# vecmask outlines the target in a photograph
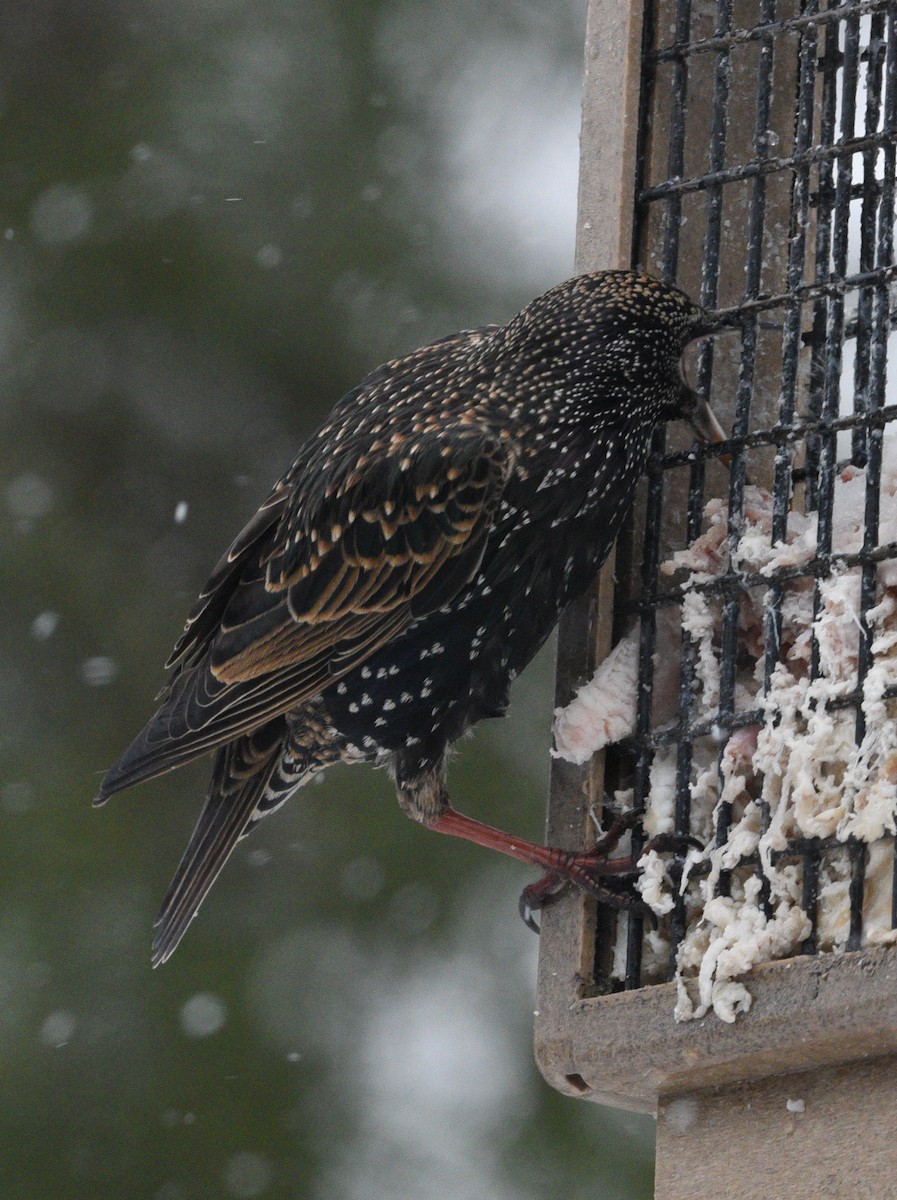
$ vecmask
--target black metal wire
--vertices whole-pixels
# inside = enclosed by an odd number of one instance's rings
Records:
[[[688,89],[688,63],[685,59],[674,62],[669,87],[670,120],[667,160],[668,177],[674,178],[684,170],[685,136]],[[651,587],[659,569],[661,548],[659,538],[651,536],[651,530],[659,528],[662,517],[664,481],[663,469],[649,471],[641,575],[642,589]],[[651,720],[654,659],[657,635],[655,610],[642,615],[640,631],[637,713],[638,730],[650,730]],[[662,228],[662,268],[665,276],[673,277],[677,272],[682,212],[680,195],[673,194],[664,208]],[[640,986],[642,969],[643,921],[639,914],[631,913],[628,918],[625,987],[632,988]],[[649,795],[653,748],[645,741],[634,759],[633,802],[637,810],[644,809]],[[676,39],[687,37],[692,17],[691,0],[676,0]],[[663,459],[666,441],[665,429],[661,428],[655,433],[652,445],[652,460],[656,463]],[[637,828],[632,835],[634,854],[638,854],[645,839]]]
[[[787,0],[760,0],[754,27],[733,26],[733,0],[717,0],[714,26],[691,0],[646,0],[634,261],[646,259],[672,281],[690,270],[682,232],[687,222],[702,221],[701,303],[741,317],[742,339],[729,440],[715,447],[669,448],[663,431],[654,440],[630,581],[619,580],[615,627],[640,617],[639,685],[635,734],[618,748],[612,776],[631,781],[637,810],[647,804],[656,752],[675,747],[675,831],[690,834],[694,749],[710,738],[718,747],[720,789],[724,743],[733,732],[765,721],[762,692],[747,707],[737,688],[741,607],[748,591],[761,589],[765,608],[763,675],[766,689],[782,656],[783,607],[792,587],[812,588],[814,618],[822,611],[825,581],[840,570],[859,570],[859,657],[854,685],[834,699],[830,707],[854,710],[858,743],[865,736],[864,683],[873,663],[870,611],[879,600],[879,564],[897,556],[897,544],[878,541],[884,430],[897,419],[897,403],[885,404],[889,349],[897,323],[894,229],[897,185],[897,12],[892,0],[802,0],[798,14]],[[681,539],[687,545],[701,533],[709,465],[727,456],[728,536],[733,544],[745,529],[745,492],[755,461],[767,463],[772,516],[771,543],[786,540],[792,510],[817,513],[816,553],[807,561],[755,574],[735,569],[695,582],[673,583],[661,577],[662,536],[674,471],[689,475],[682,503]],[[688,593],[698,593],[719,609],[719,698],[709,719],[698,706],[699,646],[683,630],[676,718],[655,728],[655,658],[660,610],[681,607]],[[772,857],[799,862],[803,904],[812,926],[802,952],[817,953],[820,871],[839,856],[849,864],[850,949],[862,944],[867,844],[801,837]],[[834,548],[835,481],[848,462],[866,470],[862,546],[849,553]],[[629,913],[625,988],[643,984],[643,921]],[[672,969],[686,926],[686,903],[677,895],[669,922]],[[714,344],[705,342],[697,363],[698,390],[709,391],[714,364]],[[742,260],[733,264],[729,225],[746,211]],[[756,92],[734,86],[735,70],[756,62]],[[733,814],[720,804],[716,816],[715,842],[725,843]],[[782,334],[773,340],[759,315],[779,309]],[[819,645],[812,633],[810,677],[821,674]],[[780,85],[781,71],[794,81],[790,110]],[[652,142],[659,130],[666,138],[663,161]],[[738,867],[763,873],[756,854]],[[892,885],[894,921],[897,925],[897,865]],[[769,223],[784,213],[787,236]],[[773,251],[782,258],[778,274],[767,262]],[[699,97],[710,95],[709,112],[698,112]],[[769,912],[769,885],[764,881],[760,899]],[[672,42],[658,46],[661,31],[672,29]],[[644,844],[644,834],[634,831],[634,853]],[[770,814],[761,804],[761,826],[769,827]]]
[[[780,21],[759,21],[756,27],[731,31],[728,35],[697,39],[690,41],[685,38],[645,56],[645,63],[648,68],[659,62],[729,49],[739,45],[765,38],[770,34],[776,37],[801,31],[811,26],[819,27],[843,19],[845,6],[833,6],[829,10],[821,12],[809,9],[799,17]],[[893,0],[866,0],[850,5],[850,10],[860,16],[886,11]]]

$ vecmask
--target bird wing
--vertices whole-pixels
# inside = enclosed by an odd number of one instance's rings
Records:
[[[157,713],[103,780],[98,801],[128,785],[168,770],[244,733],[313,696],[362,663],[415,619],[448,603],[475,575],[513,459],[507,442],[473,425],[466,429],[430,430],[405,441],[394,439],[377,453],[344,456],[335,469],[321,468],[312,458],[288,474],[217,566],[172,657],[179,667]]]
[[[510,464],[505,445],[498,439],[475,429],[462,435],[432,432],[407,445],[397,440],[374,458],[365,456],[337,474],[309,500],[301,480],[281,518],[273,546],[258,564],[259,571],[245,572],[231,592],[211,650],[212,668],[217,678],[234,683],[265,675],[285,664],[312,661],[323,651],[331,658],[334,650],[347,671],[369,652],[368,643],[387,630],[392,636],[392,614],[408,620],[439,608],[470,579],[480,559]],[[359,637],[365,642],[362,656],[351,646]]]

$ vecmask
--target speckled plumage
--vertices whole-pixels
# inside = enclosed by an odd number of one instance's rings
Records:
[[[343,398],[215,568],[168,663],[175,671],[155,716],[104,778],[98,800],[215,749],[215,768],[205,808],[160,912],[153,960],[169,957],[236,841],[316,772],[337,761],[368,761],[391,766],[402,806],[414,818],[437,829],[448,808],[443,766],[447,747],[478,720],[504,712],[509,684],[542,645],[566,605],[586,588],[605,558],[628,511],[656,424],[673,416],[701,417],[696,399],[680,380],[679,361],[685,344],[714,325],[681,291],[631,271],[577,276],[535,300],[505,326],[461,332],[378,368]]]

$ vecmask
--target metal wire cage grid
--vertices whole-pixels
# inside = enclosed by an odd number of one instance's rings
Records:
[[[897,542],[883,541],[882,478],[890,423],[897,421],[894,239],[897,144],[897,12],[888,0],[842,3],[719,0],[710,6],[686,0],[648,0],[643,39],[639,163],[633,261],[683,286],[710,308],[734,308],[746,315],[739,354],[722,353],[719,341],[702,342],[694,369],[698,391],[708,392],[732,437],[725,445],[707,448],[677,443],[675,432],[658,432],[630,538],[622,537],[617,562],[613,636],[621,637],[639,621],[636,733],[607,755],[606,792],[629,789],[636,810],[646,806],[660,757],[675,770],[672,826],[680,836],[692,833],[696,763],[713,758],[720,782],[712,840],[724,846],[734,817],[723,786],[725,748],[740,731],[754,731],[770,719],[766,702],[787,648],[787,607],[800,594],[812,609],[805,669],[810,682],[822,677],[818,625],[827,581],[851,569],[859,576],[852,683],[831,697],[829,708],[851,712],[858,746],[865,736],[864,683],[873,665],[874,623],[868,615],[881,598],[880,564],[897,556]],[[835,859],[849,879],[849,929],[841,944],[851,950],[862,944],[869,843],[855,837],[807,836],[793,830],[775,861],[792,863],[809,927],[799,946],[808,955],[818,951],[820,877]],[[673,866],[673,910],[664,921],[668,955],[662,970],[644,954],[650,923],[605,909],[598,912],[595,990],[631,989],[672,976],[690,915]],[[721,518],[730,552],[749,527],[757,486],[763,490],[768,546],[785,545],[794,535],[795,515],[815,514],[812,553],[753,570],[731,552],[715,574],[665,575],[662,562],[706,534],[710,497],[726,497]],[[863,474],[860,543],[845,552],[833,534],[837,485],[856,469]],[[695,596],[714,612],[715,696],[706,694],[706,651],[681,618]],[[769,885],[755,851],[719,872],[714,892],[726,896],[735,877],[760,876],[760,903],[770,912]],[[753,662],[754,688],[744,688],[745,604],[758,598],[764,615]],[[672,699],[662,697],[657,663],[670,652],[662,631],[671,622],[677,628],[678,680]],[[771,810],[755,780],[761,833],[770,829]],[[897,927],[897,871],[890,871],[890,921]],[[639,828],[633,834],[636,853],[649,835]]]

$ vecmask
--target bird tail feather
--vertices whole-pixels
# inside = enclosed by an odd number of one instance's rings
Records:
[[[153,966],[158,966],[171,956],[237,843],[259,819],[278,807],[315,772],[317,766],[309,764],[299,767],[284,760],[288,731],[286,721],[280,718],[218,750],[207,798],[182,859],[162,902],[156,921],[152,955]]]

